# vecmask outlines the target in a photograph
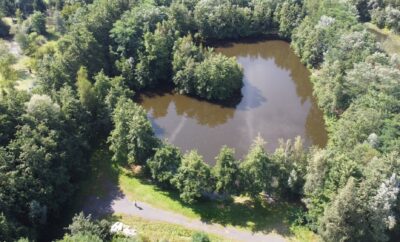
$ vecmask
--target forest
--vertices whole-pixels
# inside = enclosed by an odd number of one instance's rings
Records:
[[[143,175],[161,189],[177,192],[184,204],[201,204],[216,197],[229,204],[234,196],[245,196],[257,202],[267,195],[281,202],[298,203],[303,207],[295,222],[316,234],[321,241],[397,241],[400,237],[400,56],[385,52],[364,24],[368,22],[400,34],[400,1],[394,0],[87,0],[0,0],[0,162],[0,241],[148,241],[113,236],[109,232],[110,222],[79,214],[72,219],[64,234],[54,238],[47,238],[48,226],[56,224],[68,213],[64,209],[76,195],[87,174],[97,166],[90,161],[94,153],[104,146],[112,155],[110,162],[122,167],[141,167]],[[285,39],[312,74],[313,93],[324,116],[328,131],[328,143],[325,148],[305,147],[301,138],[285,141],[273,152],[266,151],[263,137],[257,136],[243,160],[236,160],[234,148],[223,146],[213,167],[205,163],[203,157],[195,150],[184,152],[172,144],[157,137],[145,109],[135,102],[135,97],[145,91],[173,87],[176,92],[211,102],[224,103],[239,95],[243,84],[243,70],[234,57],[227,57],[213,50],[212,43],[253,38]],[[22,55],[27,57],[27,73],[34,75],[36,81],[32,90],[26,91],[16,87],[21,74],[16,67],[18,61],[5,41],[12,39],[21,47]],[[210,241],[206,235],[197,234],[192,241]]]

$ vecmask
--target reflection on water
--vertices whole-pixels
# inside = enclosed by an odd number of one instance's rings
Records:
[[[286,42],[280,41],[264,41],[255,43],[232,44],[215,50],[229,56],[236,56],[238,61],[244,69],[244,85],[242,89],[242,99],[232,107],[224,106],[169,92],[160,94],[142,95],[140,104],[147,110],[157,135],[168,140],[183,150],[197,149],[209,164],[214,164],[214,158],[223,144],[236,148],[237,158],[242,158],[246,153],[249,146],[258,133],[268,141],[267,148],[271,152],[277,147],[279,138],[288,139],[301,135],[308,145],[326,146],[327,136],[321,110],[317,108],[316,103],[312,95],[312,86],[309,80],[310,73],[300,62]]]

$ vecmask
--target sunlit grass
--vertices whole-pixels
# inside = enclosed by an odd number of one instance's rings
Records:
[[[394,33],[388,29],[381,29],[379,28],[375,25],[371,23],[366,23],[366,27],[373,33],[377,35],[379,35],[384,39],[381,43],[382,47],[387,53],[392,54],[400,54],[400,35],[398,35]],[[379,40],[379,36],[378,37]]]
[[[24,90],[28,91],[33,88],[36,80],[34,74],[29,71],[30,66],[32,61],[30,57],[24,56],[19,58],[17,62],[14,66],[15,69],[18,73],[18,79],[16,83],[16,88],[20,90]]]
[[[120,168],[119,184],[122,191],[127,195],[129,199],[145,202],[159,208],[181,214],[190,218],[221,224],[227,226],[233,226],[240,229],[253,231],[254,232],[276,233],[295,241],[316,241],[316,235],[303,226],[294,226],[293,224],[301,208],[296,205],[287,203],[269,204],[261,202],[254,202],[246,197],[235,197],[233,204],[214,201],[204,201],[191,205],[183,203],[176,192],[166,191],[160,189],[151,183],[139,178],[133,177],[128,170]]]
[[[158,221],[151,221],[140,218],[141,217],[122,215],[124,214],[118,214],[111,219],[117,220],[122,222],[130,226],[135,229],[138,233],[139,237],[141,237],[146,241],[164,241],[185,242],[190,241],[193,234],[199,231],[189,229],[182,226],[167,223]],[[233,241],[231,240],[227,240],[220,237],[212,234],[208,234],[210,238],[213,242],[224,241]]]

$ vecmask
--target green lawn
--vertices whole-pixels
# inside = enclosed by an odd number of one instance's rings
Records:
[[[400,54],[400,35],[398,35],[394,33],[387,29],[381,29],[379,28],[375,25],[371,23],[366,23],[365,25],[370,32],[376,35],[378,41],[382,43],[382,48],[389,54]]]
[[[315,235],[304,227],[293,225],[295,219],[297,214],[301,209],[297,206],[287,203],[271,205],[260,202],[255,202],[243,197],[236,197],[234,203],[226,204],[219,202],[202,201],[196,204],[190,205],[183,203],[179,198],[177,193],[160,189],[148,181],[137,178],[129,174],[125,169],[120,169],[122,170],[119,177],[119,184],[122,191],[132,200],[136,200],[148,203],[156,207],[171,211],[196,219],[235,227],[256,232],[261,231],[267,233],[274,232],[297,241],[311,241],[316,240]]]
[[[117,220],[122,222],[136,229],[139,236],[145,241],[163,241],[186,242],[191,241],[191,237],[192,237],[194,233],[199,232],[194,230],[188,229],[182,226],[156,221],[150,221],[134,216],[130,216],[119,214],[112,216],[112,220]],[[212,234],[208,234],[210,239],[214,242],[218,242],[231,241]]]

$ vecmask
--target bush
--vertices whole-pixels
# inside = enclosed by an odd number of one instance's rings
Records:
[[[208,235],[202,232],[195,232],[197,233],[193,234],[192,238],[192,242],[209,242],[211,241],[208,236]]]
[[[31,15],[30,20],[30,29],[32,32],[36,32],[39,34],[45,34],[46,32],[46,19],[43,13],[36,11]]]
[[[78,241],[71,238],[87,238],[100,239],[97,241],[107,240],[111,237],[110,230],[110,223],[105,220],[98,221],[92,220],[91,215],[85,216],[82,212],[74,216],[72,222],[68,227],[68,229],[72,237],[67,236],[64,240],[67,241]],[[94,241],[90,239],[86,241]],[[80,241],[84,241],[86,240],[77,240]]]

